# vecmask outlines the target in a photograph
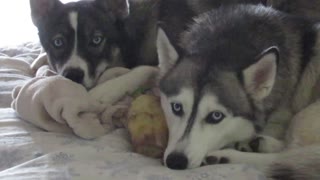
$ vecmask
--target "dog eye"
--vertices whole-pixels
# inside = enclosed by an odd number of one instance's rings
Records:
[[[62,37],[58,37],[54,39],[53,40],[53,46],[56,48],[60,48],[64,45],[64,41]]]
[[[216,124],[221,122],[225,117],[224,113],[223,113],[219,111],[214,111],[212,112],[207,116],[206,121],[207,123],[212,124]]]
[[[183,109],[183,107],[181,103],[171,103],[172,112],[177,116],[182,116],[184,112]]]
[[[99,35],[95,35],[92,39],[92,44],[96,46],[97,46],[101,44],[103,40],[103,36]]]

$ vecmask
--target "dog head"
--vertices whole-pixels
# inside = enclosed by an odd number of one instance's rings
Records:
[[[265,49],[259,47],[255,50],[248,48],[253,45],[250,40],[251,36],[256,36],[240,29],[233,28],[232,24],[220,32],[220,28],[217,22],[208,17],[200,17],[203,19],[197,19],[195,25],[191,26],[191,29],[182,36],[182,42],[177,49],[170,41],[163,30],[159,29],[157,43],[161,74],[160,88],[161,92],[161,102],[166,118],[169,129],[169,141],[165,152],[164,159],[166,166],[173,169],[182,169],[198,167],[208,152],[221,149],[233,143],[250,139],[256,132],[256,121],[263,118],[264,113],[259,111],[259,106],[263,106],[263,102],[269,95],[274,86],[277,68],[278,48],[271,46]],[[242,36],[237,40],[230,35],[237,37]]]
[[[83,1],[75,2],[64,4],[57,0],[30,0],[31,12],[33,23],[38,28],[38,32],[41,44],[47,53],[51,67],[58,73],[78,83],[82,84],[87,88],[93,87],[99,77],[106,68],[113,66],[121,65],[121,55],[119,47],[119,41],[120,35],[117,29],[116,23],[121,20],[127,17],[129,13],[129,7],[128,0],[105,0]]]

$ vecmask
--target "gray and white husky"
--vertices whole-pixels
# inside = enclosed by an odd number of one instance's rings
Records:
[[[157,43],[161,74],[160,86],[162,106],[169,126],[169,140],[164,157],[165,165],[172,169],[184,169],[197,167],[202,164],[231,163],[247,163],[255,165],[266,172],[268,177],[275,179],[320,179],[320,146],[313,147],[309,146],[302,149],[292,147],[297,146],[296,139],[289,138],[285,140],[285,148],[281,142],[271,137],[259,135],[275,129],[275,137],[282,138],[288,124],[294,126],[293,116],[308,107],[315,102],[320,94],[318,90],[320,70],[319,38],[320,26],[314,21],[289,15],[263,6],[245,5],[218,8],[208,12],[198,17],[188,31],[183,34],[180,45],[173,45],[162,29],[158,31]],[[234,143],[249,140],[256,139],[250,145],[254,151],[267,153],[242,152],[234,150],[220,150]],[[291,127],[289,134],[296,133],[300,127]],[[318,119],[314,114],[307,113],[306,118]],[[300,115],[296,122],[304,121]],[[281,124],[284,129],[278,128],[276,124]]]
[[[30,0],[30,4],[32,19],[39,32],[40,41],[48,57],[50,66],[58,73],[89,88],[93,87],[102,73],[107,68],[115,66],[123,66],[131,68],[141,65],[157,65],[157,54],[155,44],[157,33],[158,22],[160,22],[167,31],[171,39],[178,38],[179,34],[186,29],[186,23],[187,25],[198,12],[193,11],[199,6],[205,6],[207,2],[191,2],[184,0],[84,0],[64,4],[58,0]],[[261,0],[234,0],[224,3],[226,0],[209,0],[215,4],[210,4],[210,8],[215,8],[223,4],[255,2]]]
[[[269,0],[180,0],[83,0],[64,4],[57,0],[29,0],[30,4],[32,19],[38,30],[41,43],[47,54],[51,67],[58,73],[89,88],[93,87],[102,73],[107,68],[115,66],[123,66],[131,68],[141,65],[156,65],[158,61],[155,44],[157,33],[158,21],[166,31],[172,41],[176,42],[181,32],[186,29],[187,25],[191,22],[192,18],[205,10],[231,4],[246,3],[251,3],[255,4],[262,3],[269,6],[273,6],[287,12],[298,12],[301,14],[315,14],[319,12],[320,3],[316,0],[308,0],[307,4],[305,0],[290,0],[290,3],[279,0],[275,1]]]

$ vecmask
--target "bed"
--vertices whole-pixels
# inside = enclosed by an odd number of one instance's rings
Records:
[[[132,148],[128,136],[128,132],[124,129],[118,129],[95,140],[85,140],[73,135],[54,133],[45,131],[36,127],[29,123],[18,118],[14,110],[10,108],[11,100],[11,92],[14,87],[32,78],[35,74],[30,69],[30,65],[35,58],[37,58],[41,51],[41,46],[37,43],[26,43],[21,45],[12,47],[5,47],[0,49],[0,179],[16,180],[23,179],[37,180],[38,179],[53,179],[57,180],[72,179],[102,179],[123,180],[127,179],[146,180],[207,180],[211,179],[218,180],[261,180],[266,179],[262,174],[253,167],[245,165],[226,165],[208,166],[186,171],[173,171],[163,167],[160,160],[149,158],[132,152]]]

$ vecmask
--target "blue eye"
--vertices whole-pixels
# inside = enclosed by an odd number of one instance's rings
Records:
[[[206,122],[210,124],[217,124],[221,122],[225,117],[225,114],[219,111],[214,111],[210,113],[209,114],[206,119]]]
[[[183,109],[183,107],[181,103],[171,103],[172,112],[177,116],[182,116],[184,112]]]
[[[98,46],[96,45],[100,45],[102,43],[103,39],[104,38],[100,35],[97,35],[93,37],[92,40],[92,44]]]
[[[61,48],[64,44],[64,42],[62,37],[57,37],[59,38],[55,38],[53,41],[53,43],[54,47],[59,48]]]

